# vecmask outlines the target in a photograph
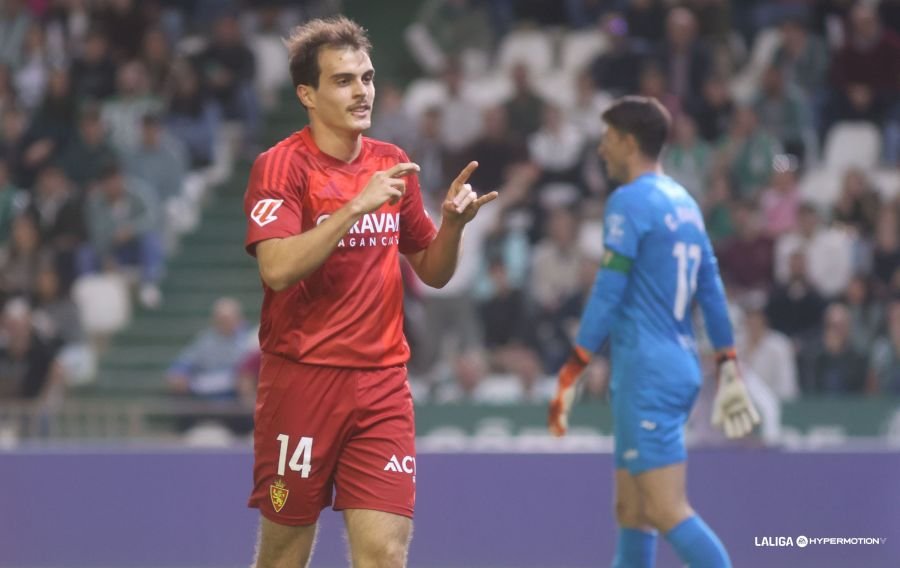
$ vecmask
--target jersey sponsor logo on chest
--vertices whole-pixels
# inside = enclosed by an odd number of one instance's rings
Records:
[[[347,234],[338,244],[338,248],[343,247],[390,246],[399,244],[400,213],[367,213],[351,227]],[[331,214],[323,214],[318,217],[316,221],[317,226],[329,218]]]

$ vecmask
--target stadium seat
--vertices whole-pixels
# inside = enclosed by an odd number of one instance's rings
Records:
[[[841,170],[851,166],[855,166],[863,168],[873,168],[878,162],[881,151],[881,137],[878,128],[874,125],[867,122],[838,122],[828,133],[824,148],[824,167]]]
[[[117,273],[110,272],[99,274],[92,274],[79,277],[73,285],[72,295],[80,314],[85,331],[90,336],[105,336],[120,331],[129,323],[131,315],[131,305],[127,281],[123,276]]]
[[[539,76],[549,70],[554,65],[553,44],[550,36],[545,32],[537,30],[519,30],[508,34],[502,41],[498,50],[497,63],[500,70],[507,74],[516,64],[523,63],[527,65],[532,76]]]

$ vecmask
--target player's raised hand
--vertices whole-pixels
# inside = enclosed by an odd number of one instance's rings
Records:
[[[478,162],[472,161],[465,167],[451,184],[447,196],[442,205],[442,215],[444,220],[464,224],[469,222],[474,218],[481,206],[492,201],[498,197],[498,193],[494,191],[480,197],[473,191],[468,179],[478,166]]]
[[[743,437],[750,433],[755,425],[760,422],[760,417],[751,400],[748,392],[741,378],[734,352],[732,351],[720,357],[718,368],[718,387],[713,403],[713,410],[711,422],[714,426],[723,430],[727,437],[733,439]]]
[[[417,173],[420,169],[416,163],[398,163],[387,170],[375,172],[363,190],[358,194],[354,200],[363,213],[369,213],[378,209],[385,203],[389,201],[393,204],[397,203],[406,192],[406,182],[403,178],[411,174]]]

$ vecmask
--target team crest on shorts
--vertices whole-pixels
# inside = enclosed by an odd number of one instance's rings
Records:
[[[275,512],[280,512],[286,503],[289,494],[289,490],[286,487],[283,479],[279,478],[274,484],[270,485],[270,498]]]

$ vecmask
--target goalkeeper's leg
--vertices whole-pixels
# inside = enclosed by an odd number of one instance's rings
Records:
[[[615,556],[613,561],[612,568],[653,568],[655,563],[657,534],[656,530],[643,515],[643,506],[638,486],[633,476],[625,468],[616,469],[615,502],[615,515],[619,530]]]
[[[689,505],[686,494],[686,464],[682,462],[663,467],[649,470],[639,474],[634,477],[639,490],[644,514],[650,524],[660,531],[675,549],[681,560],[692,568],[731,568],[731,562],[723,545],[717,536],[696,513]]]

